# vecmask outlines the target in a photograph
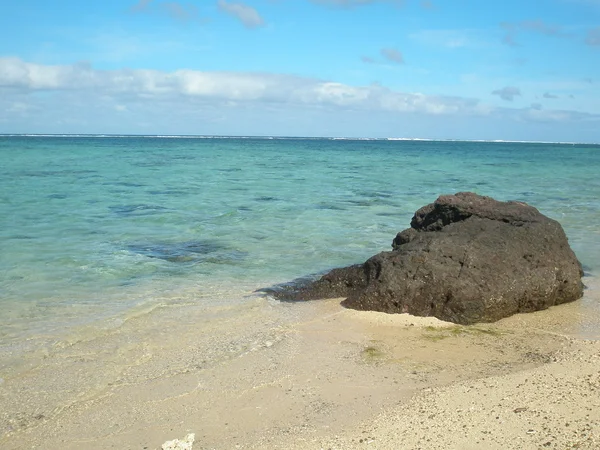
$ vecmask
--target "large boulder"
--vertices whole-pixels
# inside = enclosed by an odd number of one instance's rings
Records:
[[[520,312],[531,312],[578,299],[583,295],[582,267],[570,248],[565,233],[559,223],[543,215],[533,207],[521,202],[501,202],[472,193],[463,192],[453,195],[441,196],[433,203],[418,210],[411,221],[411,227],[399,233],[393,241],[393,250],[377,254],[362,264],[333,270],[314,282],[292,285],[276,290],[275,296],[282,299],[303,300],[322,298],[345,297],[343,305],[355,309],[429,316],[461,324],[495,321]]]

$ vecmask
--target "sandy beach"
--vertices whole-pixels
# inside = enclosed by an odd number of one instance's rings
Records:
[[[583,300],[536,313],[515,316],[493,324],[458,326],[435,319],[348,310],[340,306],[340,299],[302,303],[282,303],[254,296],[242,307],[221,307],[206,311],[195,305],[166,306],[132,315],[118,327],[100,332],[87,330],[32,359],[0,383],[0,447],[4,449],[157,449],[166,441],[195,433],[194,449],[363,449],[477,449],[600,448],[600,349],[599,286],[593,285]]]

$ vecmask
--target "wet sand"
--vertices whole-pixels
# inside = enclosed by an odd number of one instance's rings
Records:
[[[81,332],[28,359],[18,370],[4,374],[0,387],[0,449],[40,448],[47,449],[157,449],[166,441],[195,433],[194,449],[340,449],[345,448],[476,449],[600,448],[600,289],[594,284],[583,300],[536,313],[515,316],[496,323],[464,327],[424,318],[347,310],[340,306],[340,299],[302,303],[281,303],[253,297],[242,306],[203,309],[197,305],[164,306],[130,317],[118,327],[101,332]]]

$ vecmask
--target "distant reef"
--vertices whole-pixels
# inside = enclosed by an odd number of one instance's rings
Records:
[[[560,224],[542,214],[535,208],[525,203],[513,201],[505,202],[468,192],[460,192],[453,195],[441,195],[436,201],[421,208],[414,215],[409,228],[397,234],[393,241],[393,250],[379,253],[362,264],[332,270],[316,281],[292,283],[274,288],[270,293],[281,300],[310,300],[326,298],[345,297],[343,305],[349,308],[394,313],[407,313],[418,316],[430,316],[460,324],[495,321],[514,314],[539,310],[578,299],[583,295],[582,267],[571,248]]]

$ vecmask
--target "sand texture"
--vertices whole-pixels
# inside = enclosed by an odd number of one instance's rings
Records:
[[[600,345],[591,342],[565,354],[557,354],[552,362],[537,368],[509,375],[488,377],[439,388],[426,388],[408,402],[394,407],[379,415],[372,421],[365,422],[354,431],[343,435],[299,443],[287,448],[316,448],[339,449],[369,448],[376,449],[516,449],[600,449]]]
[[[24,362],[16,371],[3,373],[0,388],[0,449],[159,449],[166,442],[195,433],[194,449],[536,449],[600,449],[600,366],[599,289],[593,288],[581,301],[530,314],[518,315],[493,324],[459,326],[432,319],[343,309],[339,299],[301,303],[281,303],[262,298],[249,299],[242,307],[204,310],[195,305],[159,308],[130,318],[117,328],[93,334],[83,332]]]

